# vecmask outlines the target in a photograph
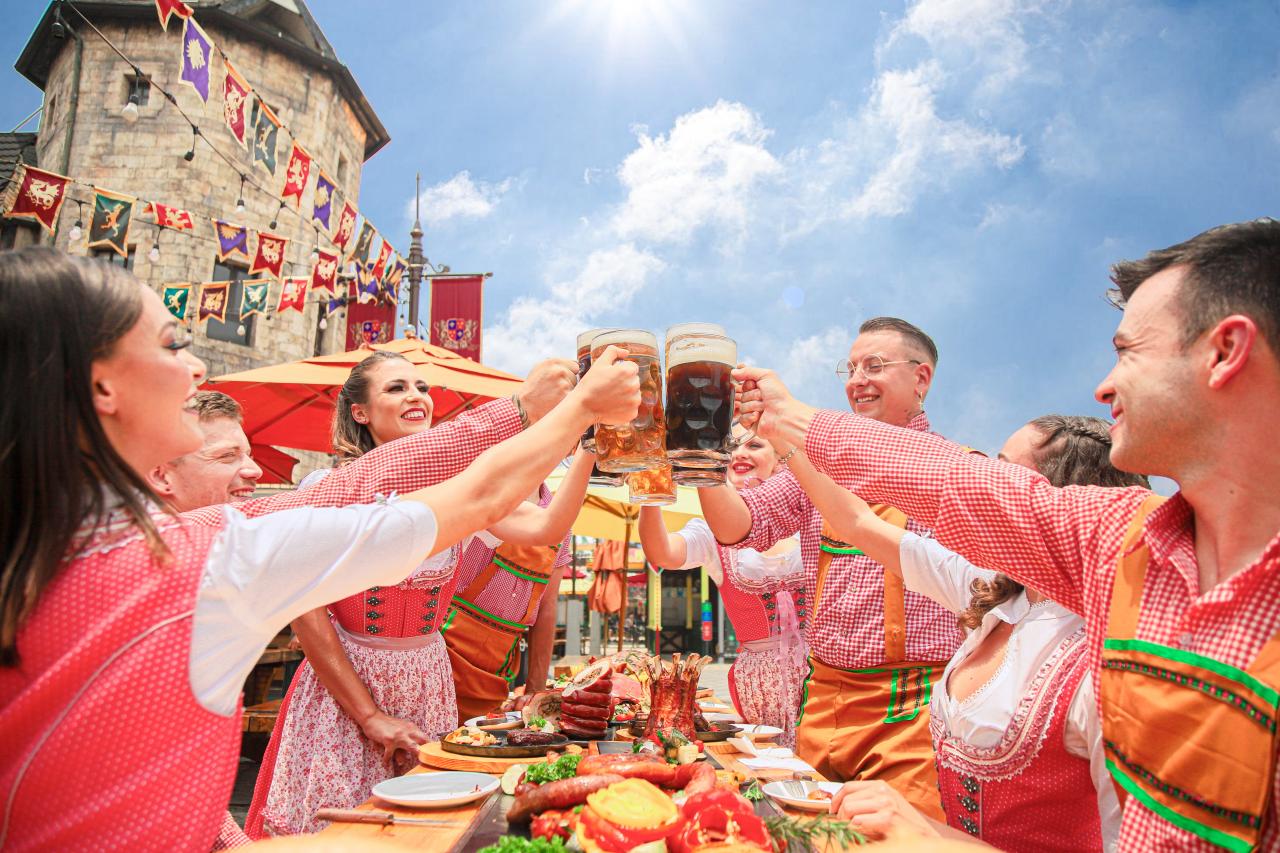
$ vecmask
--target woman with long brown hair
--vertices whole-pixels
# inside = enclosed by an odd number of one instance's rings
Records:
[[[0,253],[0,376],[7,393],[0,407],[0,725],[7,745],[0,757],[0,846],[15,849],[77,849],[149,846],[161,838],[169,849],[202,850],[211,847],[226,809],[238,761],[240,685],[267,641],[295,615],[373,584],[398,584],[420,561],[509,514],[558,462],[563,452],[591,421],[624,421],[636,414],[639,392],[634,366],[606,354],[567,398],[523,433],[483,453],[461,475],[397,499],[339,508],[287,510],[254,520],[224,508],[220,524],[195,525],[161,512],[144,478],[148,469],[199,448],[202,439],[189,405],[205,366],[185,351],[189,341],[155,293],[119,268],[45,249]]]
[[[313,817],[321,808],[351,808],[368,799],[375,784],[417,766],[416,746],[450,732],[458,722],[453,673],[440,631],[456,582],[459,556],[472,537],[422,562],[408,578],[393,586],[373,587],[306,613],[291,624],[307,656],[288,689],[260,769],[245,829],[252,837],[313,832],[324,826]],[[428,387],[412,363],[398,353],[379,350],[355,365],[337,397],[331,438],[340,466],[355,461],[373,448],[432,428],[433,406]],[[558,545],[577,516],[592,467],[592,455],[584,452],[576,459],[561,491],[545,510],[524,502],[509,517],[476,534],[494,546],[504,540],[526,545]],[[322,469],[307,476],[299,487],[305,489],[323,480],[330,472]]]
[[[836,533],[901,577],[907,588],[927,596],[955,613],[968,635],[933,688],[930,711],[942,806],[950,828],[1010,851],[1073,851],[1113,849],[1119,836],[1120,812],[1104,760],[1095,693],[1086,668],[1083,619],[1060,605],[1002,575],[974,566],[933,539],[923,538],[881,520],[864,501],[816,471],[799,452],[791,467]],[[1010,437],[999,454],[1003,460],[1039,471],[1055,486],[1147,486],[1146,478],[1118,471],[1109,461],[1109,423],[1093,417],[1050,415],[1030,421]],[[833,800],[833,811],[865,821],[883,821],[879,804],[892,801],[890,811],[922,828],[930,824],[904,800],[875,782],[852,782]]]

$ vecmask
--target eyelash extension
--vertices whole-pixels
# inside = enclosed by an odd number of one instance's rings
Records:
[[[165,348],[175,352],[189,347],[193,344],[191,339],[187,339],[182,341],[175,341],[172,343],[165,345]]]

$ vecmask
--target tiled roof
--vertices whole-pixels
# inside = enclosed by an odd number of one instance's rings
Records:
[[[36,149],[37,133],[0,133],[0,185],[7,184],[13,173],[17,162],[21,162],[32,165],[38,165]]]

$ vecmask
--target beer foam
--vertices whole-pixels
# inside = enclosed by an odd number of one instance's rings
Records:
[[[686,363],[711,361],[736,366],[737,358],[737,345],[732,339],[700,336],[676,340],[668,344],[666,365],[668,370]]]

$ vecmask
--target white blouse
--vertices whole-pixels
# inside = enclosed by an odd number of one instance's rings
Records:
[[[1084,620],[1055,602],[1046,599],[1031,605],[1024,591],[988,611],[977,629],[970,631],[946,667],[933,692],[930,711],[953,736],[976,748],[997,747],[1018,705],[1042,665],[1059,644],[1084,626]],[[974,579],[990,580],[996,573],[975,566],[934,540],[907,532],[899,549],[905,587],[928,597],[955,614],[968,608]],[[1097,795],[1105,850],[1116,849],[1121,813],[1105,763],[1092,676],[1082,679],[1069,706],[1063,745],[1071,755],[1088,760]],[[963,701],[956,701],[949,693],[949,676],[1001,621],[1013,625],[1002,662],[987,682]]]
[[[780,553],[764,554],[750,548],[738,549],[736,571],[745,580],[764,584],[768,581],[778,581],[803,572],[803,567],[797,533],[793,547]],[[677,569],[686,570],[700,566],[704,567],[713,581],[719,586],[724,582],[723,571],[714,534],[702,518],[692,518],[677,534],[684,539],[686,546],[686,560]]]
[[[244,682],[272,638],[295,617],[373,586],[392,586],[411,574],[433,550],[438,527],[432,509],[418,502],[391,500],[387,502],[336,508],[299,507],[249,519],[229,505],[223,508],[226,522],[209,551],[195,607],[190,658],[190,681],[195,697],[209,711],[227,716],[234,712]]]

